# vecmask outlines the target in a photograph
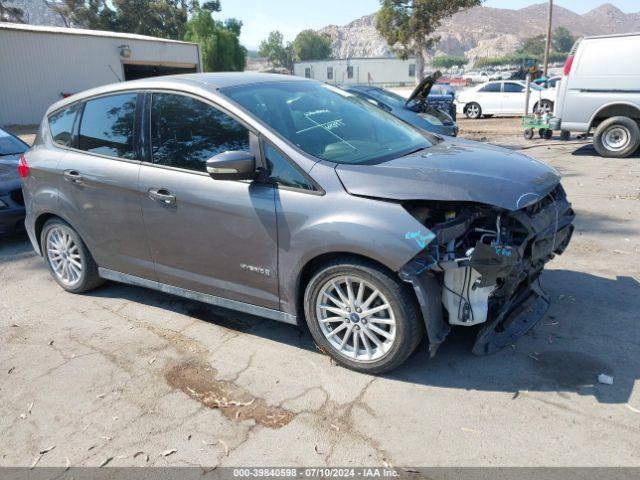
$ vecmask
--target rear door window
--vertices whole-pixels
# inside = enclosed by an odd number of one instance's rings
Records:
[[[52,138],[55,143],[62,146],[71,146],[73,134],[73,130],[77,114],[80,109],[80,104],[76,104],[58,111],[52,114],[48,118],[49,126]]]
[[[225,113],[206,103],[189,96],[166,93],[154,93],[152,97],[151,110],[151,138],[153,163],[157,164],[202,172],[206,172],[206,161],[217,154],[229,151],[250,151],[249,130]]]
[[[507,93],[520,93],[524,91],[526,88],[522,85],[515,83],[505,83],[504,86],[504,92]]]
[[[81,121],[79,133],[79,149],[87,152],[125,159],[136,159],[134,144],[134,130],[137,93],[127,93],[97,98],[86,102]]]
[[[501,85],[498,81],[494,83],[490,83],[481,88],[480,92],[487,93],[497,93],[501,92]]]

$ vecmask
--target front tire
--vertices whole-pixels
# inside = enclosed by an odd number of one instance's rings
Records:
[[[408,287],[391,272],[376,264],[365,260],[344,258],[332,261],[321,268],[313,275],[305,290],[304,303],[306,321],[316,344],[339,364],[355,371],[372,374],[380,374],[394,369],[403,363],[415,349],[423,336],[423,324],[415,300]]]
[[[99,276],[97,266],[83,241],[74,229],[61,219],[55,218],[47,221],[44,226],[41,235],[41,243],[43,254],[51,274],[56,282],[65,290],[72,293],[82,293],[93,289],[104,282]]]
[[[640,145],[640,128],[637,123],[633,119],[626,117],[619,116],[610,118],[601,123],[597,128],[594,135],[594,146],[596,150],[601,156],[609,158],[624,158],[630,156],[637,150]]]
[[[470,102],[465,108],[465,114],[468,118],[473,120],[478,119],[482,116],[482,110],[479,104],[475,102]]]

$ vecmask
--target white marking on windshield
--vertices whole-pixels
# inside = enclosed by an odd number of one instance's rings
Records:
[[[329,121],[321,124],[311,118],[313,114],[320,113],[329,113],[328,111],[319,111],[307,112],[304,114],[306,119],[315,124],[314,126],[298,131],[297,134],[303,133],[312,130],[316,128],[322,128],[341,142],[346,144],[354,150],[357,151],[358,149],[347,141],[332,131],[333,129],[341,127],[346,126],[341,118]]]

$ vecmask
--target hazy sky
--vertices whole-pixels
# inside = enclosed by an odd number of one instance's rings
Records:
[[[343,25],[361,16],[375,12],[380,4],[379,0],[222,0],[222,12],[216,15],[220,18],[235,17],[242,20],[244,24],[241,40],[248,48],[256,48],[271,30],[280,30],[287,40],[292,40],[298,32],[306,28],[319,28],[331,24]],[[584,13],[604,3],[607,0],[555,0],[556,4],[580,13]],[[543,3],[542,0],[486,0],[485,5],[493,7],[518,9],[536,3]],[[640,11],[640,0],[610,0],[608,1],[627,13]]]

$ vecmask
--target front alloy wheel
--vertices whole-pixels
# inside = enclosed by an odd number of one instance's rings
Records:
[[[416,300],[409,285],[403,282],[392,272],[377,264],[358,258],[345,257],[328,263],[314,274],[307,285],[304,298],[305,317],[311,333],[317,345],[338,363],[356,371],[371,373],[381,373],[394,369],[406,360],[421,340],[423,332],[423,322],[418,310]]]
[[[383,358],[390,350],[396,338],[396,323],[394,313],[387,298],[374,286],[357,276],[345,276],[329,280],[324,284],[316,300],[316,313],[322,333],[339,355],[361,362],[370,362]]]
[[[474,102],[472,102],[466,107],[465,112],[466,116],[470,119],[479,119],[482,114],[482,110],[479,104]]]

